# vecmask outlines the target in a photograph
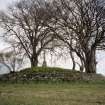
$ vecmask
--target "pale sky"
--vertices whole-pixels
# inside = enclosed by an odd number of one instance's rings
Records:
[[[97,68],[97,73],[100,73],[105,75],[105,52],[101,52],[99,51],[97,55],[97,59],[98,63]],[[69,57],[68,59],[65,60],[67,61],[60,59],[62,60],[56,61],[58,62],[51,64],[53,65],[49,64],[49,66],[54,66],[66,68],[71,68],[72,64],[69,62],[71,62]],[[0,0],[0,10],[5,10],[8,6],[10,4],[14,2],[14,1],[18,1],[16,0]],[[0,50],[5,48],[3,47],[7,45],[0,40],[1,41],[0,46]],[[1,71],[4,72],[6,71]],[[2,34],[1,32],[0,34]]]
[[[17,1],[15,0],[0,0],[0,9],[4,9],[10,4],[14,1]]]

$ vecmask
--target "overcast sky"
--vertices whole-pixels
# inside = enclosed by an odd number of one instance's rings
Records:
[[[100,52],[97,54],[97,61],[98,61],[97,72],[105,75],[105,52],[102,52],[100,53]],[[61,60],[53,64],[52,64],[52,66],[59,66],[59,67],[63,67],[63,68],[70,68],[71,67],[71,64],[70,64],[70,59],[67,59],[66,61],[65,60]],[[5,10],[8,7],[8,5],[12,4],[14,1],[17,1],[17,0],[0,0],[0,10]],[[1,41],[1,43],[0,43],[0,50],[5,48],[4,47],[6,47],[6,44]],[[0,34],[2,34],[1,32]],[[63,61],[63,62],[62,61]],[[62,62],[62,63],[61,63]]]
[[[10,4],[15,1],[17,0],[0,0],[0,9],[4,9]]]

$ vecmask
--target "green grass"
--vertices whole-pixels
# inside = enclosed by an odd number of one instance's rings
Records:
[[[18,72],[7,74],[0,78],[0,79],[4,81],[9,81],[7,80],[11,81],[15,81],[13,82],[18,81],[18,82],[21,81],[32,81],[30,80],[34,81],[32,80],[37,81],[64,81],[73,80],[77,80],[81,79],[81,76],[79,71],[74,71],[67,69],[58,68],[44,67],[36,67],[32,68],[27,68]]]
[[[94,78],[94,81],[84,80],[79,79],[80,75],[81,77],[80,72],[76,71],[65,70],[61,68],[48,68],[36,67],[32,69],[28,68],[14,74],[8,74],[3,76],[4,80],[3,79],[0,83],[0,105],[105,105],[105,80],[103,79],[99,79],[98,75],[96,75],[98,79],[97,78],[97,82]],[[43,75],[50,76],[48,75],[53,76],[49,79],[48,77],[48,80],[43,77]],[[30,76],[34,78],[37,73],[38,79],[36,77],[35,80],[30,80]],[[59,77],[60,74],[64,79],[64,80],[57,78],[57,79],[54,77]],[[6,78],[5,76],[7,76],[10,78],[4,79]],[[15,80],[14,77],[17,77]],[[51,78],[53,77],[54,79]],[[69,81],[67,80],[70,79]],[[42,74],[42,78],[41,76]]]
[[[22,69],[19,73],[23,74],[36,73],[38,72],[39,74],[39,72],[44,73],[42,72],[46,73],[47,71],[47,73],[58,72],[62,72],[60,73],[64,72],[77,73],[77,71],[73,71],[69,69],[66,69],[54,67],[34,67],[32,68],[27,68],[23,70]]]
[[[37,83],[21,84],[17,83],[19,84],[1,83],[0,86],[0,105],[105,105],[105,85],[104,81],[102,82],[97,82],[91,83],[93,82],[88,83],[84,82],[74,82],[76,83],[71,82],[65,83],[67,82],[57,83],[47,83],[41,82],[43,83]]]

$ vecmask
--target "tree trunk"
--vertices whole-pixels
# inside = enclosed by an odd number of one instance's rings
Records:
[[[92,50],[85,54],[86,59],[85,64],[85,69],[86,73],[96,73],[96,49],[92,49]]]
[[[31,68],[38,66],[38,58],[39,57],[36,56],[32,57],[30,61],[31,61]]]
[[[84,70],[84,62],[81,58],[80,61],[81,59],[80,71],[81,72],[85,71]]]
[[[70,49],[70,54],[73,66],[72,65],[72,70],[75,70],[76,65],[74,57],[72,51]]]

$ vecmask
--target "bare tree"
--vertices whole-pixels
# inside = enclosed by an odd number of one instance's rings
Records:
[[[76,64],[80,66],[81,71],[85,70],[84,69],[84,65],[82,61],[83,59],[82,60],[82,55],[83,55],[79,47],[78,46],[77,40],[76,42],[74,35],[75,37],[75,33],[74,33],[71,28],[67,27],[66,23],[65,25],[65,20],[69,17],[65,16],[68,15],[69,16],[68,10],[67,12],[66,10],[67,14],[65,15],[66,14],[61,14],[64,13],[62,5],[60,0],[53,0],[53,2],[51,2],[50,7],[51,8],[53,9],[49,9],[50,12],[48,13],[51,13],[53,17],[53,20],[51,22],[53,23],[48,24],[48,28],[49,26],[52,32],[53,30],[54,34],[55,38],[56,36],[56,43],[57,43],[54,47],[56,48],[57,46],[58,48],[61,47],[62,49],[62,46],[64,51],[65,51],[65,48],[68,52],[68,54],[69,54],[72,61],[72,70],[75,70]],[[73,55],[77,55],[77,57],[81,58],[80,61],[80,62],[75,61],[75,56]],[[65,54],[63,51],[63,55],[65,55]],[[81,64],[78,63],[82,62],[81,63]],[[54,41],[53,43],[55,44]]]
[[[11,73],[17,72],[15,71],[19,69],[22,67],[23,57],[21,57],[19,53],[18,53],[14,50],[12,51],[4,52],[0,53],[0,64],[1,64],[6,67],[9,71]]]
[[[100,2],[99,1],[99,0],[61,0],[54,0],[53,3],[54,12],[56,12],[55,16],[54,16],[56,23],[55,21],[55,26],[51,27],[51,24],[50,26],[53,32],[54,31],[55,31],[55,35],[57,35],[57,37],[65,43],[66,43],[67,47],[73,52],[75,52],[80,59],[82,66],[82,70],[84,66],[87,73],[96,73],[96,50],[100,48],[104,45],[105,41],[105,20],[104,16],[105,18],[104,12],[105,14],[104,5],[104,1]]]
[[[10,7],[8,12],[1,12],[0,16],[1,26],[5,31],[5,32],[4,36],[8,38],[6,39],[12,42],[10,43],[14,43],[14,45],[20,47],[18,48],[24,51],[24,52],[30,60],[31,64],[31,67],[39,65],[38,64],[38,58],[43,50],[53,39],[53,33],[49,31],[51,30],[45,25],[50,21],[51,17],[51,15],[45,10],[47,9],[46,6],[48,3],[47,4],[46,0],[23,0],[21,1],[16,3],[14,6]]]

